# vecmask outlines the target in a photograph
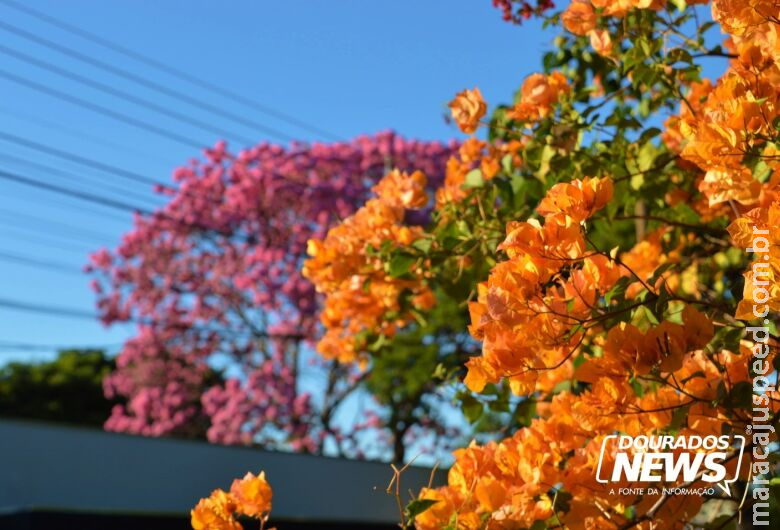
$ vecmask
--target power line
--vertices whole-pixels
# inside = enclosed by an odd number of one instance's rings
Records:
[[[48,248],[55,248],[62,251],[77,253],[83,256],[91,250],[91,246],[89,246],[85,243],[86,248],[79,247],[67,244],[59,240],[52,238],[43,237],[39,235],[38,231],[24,227],[17,227],[24,231],[34,232],[32,234],[11,230],[4,228],[0,234],[0,237],[5,237]]]
[[[34,352],[62,351],[79,350],[84,351],[88,350],[95,351],[106,351],[121,348],[122,344],[118,343],[102,345],[58,345],[52,344],[48,345],[32,343],[20,342],[0,341],[0,350],[6,351],[11,350]]]
[[[61,45],[32,33],[0,21],[0,28],[10,33],[91,65],[95,67],[131,81],[140,85],[214,114],[234,121],[263,132],[271,136],[287,141],[292,141],[293,137],[274,128],[253,121],[200,100],[139,75],[127,71],[67,47]]]
[[[31,197],[19,192],[16,188],[11,188],[3,192],[8,196],[12,196],[18,200],[33,204],[36,208],[42,205],[47,205],[63,211],[76,209],[81,213],[88,213],[102,217],[102,220],[110,220],[119,223],[126,224],[128,219],[117,214],[96,208],[91,208],[83,204],[76,204],[50,197]]]
[[[71,318],[76,318],[93,320],[97,320],[97,315],[93,313],[76,309],[53,306],[34,304],[4,298],[0,298],[0,308],[17,310],[22,311]]]
[[[104,137],[100,137],[69,126],[60,121],[49,120],[2,105],[0,105],[0,112],[27,124],[32,123],[44,128],[48,131],[55,130],[64,133],[73,138],[79,138],[124,154],[133,154],[145,159],[153,159],[158,162],[165,164],[170,164],[170,160],[148,150],[139,149],[137,146],[111,141]]]
[[[13,220],[24,220],[35,223],[42,224],[48,227],[55,225],[65,229],[65,233],[77,237],[100,240],[114,240],[113,236],[94,231],[84,228],[53,220],[0,208],[0,218],[4,217]]]
[[[98,320],[97,314],[73,308],[35,304],[4,298],[0,298],[0,308],[71,318]],[[235,338],[245,336],[250,339],[260,336],[270,337],[267,333],[263,332],[246,331],[244,336],[236,330],[220,330],[197,326],[192,324],[180,323],[180,329],[194,331],[200,333],[213,333],[222,336],[226,336]],[[274,338],[302,339],[307,338],[300,334],[285,334],[281,335],[273,334]],[[132,322],[144,325],[154,325],[154,322],[141,320],[136,318],[131,318],[120,322]]]
[[[176,189],[171,186],[136,173],[77,155],[69,152],[63,151],[8,133],[0,131],[0,139],[35,150],[42,152],[64,159],[120,176],[137,182],[141,182],[168,189]],[[219,199],[203,194],[180,189],[179,191],[182,195],[190,197],[201,198],[216,205],[222,204]],[[175,219],[168,217],[176,222],[182,224],[187,224],[180,220]],[[137,210],[147,214],[150,212],[135,208]],[[166,216],[158,211],[158,215]],[[198,227],[198,225],[188,224],[191,226]]]
[[[96,34],[62,21],[35,9],[12,0],[0,0],[4,5],[33,17],[113,51],[122,54],[148,66],[222,96],[236,101],[248,107],[310,132],[335,140],[339,140],[339,136],[278,110],[277,110],[203,79],[166,64],[160,61],[108,40]]]
[[[61,262],[42,260],[26,256],[12,253],[0,250],[0,260],[4,261],[33,267],[40,268],[62,273],[83,275],[83,272],[76,268]]]
[[[167,185],[149,177],[121,168],[58,149],[11,134],[0,131],[0,139],[34,150],[41,152],[88,167],[119,176],[126,179],[153,186],[171,187]]]
[[[259,102],[166,64],[158,60],[116,43],[110,41],[94,33],[59,20],[47,14],[12,0],[0,0],[4,5],[33,17],[113,51],[172,76],[227,98],[232,99],[246,106],[307,131],[335,140],[339,140],[339,136],[288,114],[272,108]]]
[[[147,108],[164,115],[223,137],[233,137],[247,145],[251,145],[254,141],[243,137],[237,136],[233,133],[184,114],[178,112],[149,100],[115,88],[111,86],[77,74],[48,62],[39,59],[0,44],[0,52],[42,69],[80,83],[118,98],[126,100],[139,106]]]
[[[126,211],[137,212],[149,215],[152,213],[124,202],[81,191],[70,189],[25,176],[0,170],[0,179],[6,180],[26,185],[30,187],[41,189],[90,202],[111,208]]]
[[[81,175],[35,162],[27,159],[3,153],[0,153],[0,159],[6,160],[42,171],[47,174],[58,175],[66,178],[70,181],[72,180],[85,182]],[[104,181],[97,180],[97,185],[115,193],[118,193],[124,197],[131,197],[148,203],[148,206],[153,207],[157,206],[153,201],[152,197],[138,193],[124,188],[118,187]],[[87,180],[84,184],[91,185],[96,185],[96,180]]]
[[[138,119],[66,93],[5,71],[0,70],[0,77],[26,87],[92,111],[112,118],[116,120],[182,144],[200,150],[204,143],[167,130],[150,123]]]
[[[0,178],[9,181],[67,196],[79,199],[115,209],[137,213],[149,216],[158,216],[177,224],[191,228],[195,228],[206,231],[212,230],[225,236],[230,236],[230,235],[201,224],[188,222],[181,220],[159,211],[154,213],[148,210],[132,205],[128,203],[82,191],[67,188],[36,179],[27,176],[0,170]]]
[[[54,148],[8,133],[0,131],[0,139],[37,151],[41,152],[66,160],[121,177],[126,179],[164,189],[175,190],[173,186],[140,174],[118,167]],[[209,196],[184,190],[179,190],[183,195],[193,197],[200,197],[216,204],[220,202]]]

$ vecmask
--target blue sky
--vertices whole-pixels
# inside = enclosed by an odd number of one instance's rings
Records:
[[[156,1],[26,0],[26,5],[131,49],[329,131],[342,138],[391,128],[410,137],[445,140],[459,135],[442,117],[451,95],[464,88],[478,85],[489,102],[507,101],[526,75],[540,68],[541,53],[552,39],[532,21],[519,28],[504,23],[489,0],[360,2],[356,0],[288,2],[177,0]],[[172,168],[199,154],[197,150],[10,81],[9,74],[149,123],[207,146],[221,137],[146,109],[10,57],[0,51],[0,131],[116,166],[158,180],[169,180]],[[85,277],[78,273],[88,251],[101,245],[113,245],[130,226],[128,214],[0,179],[0,299],[92,312],[94,301]],[[112,65],[304,141],[325,139],[186,83],[15,10],[0,2],[0,46],[158,104],[244,139],[275,140],[264,133],[170,98],[19,36],[18,29]],[[133,329],[117,327],[108,330],[88,319],[65,318],[0,308],[0,361],[49,357],[51,350],[28,351],[9,344],[68,346],[108,345],[114,351]],[[108,176],[0,139],[0,170],[141,205],[160,203],[146,186]],[[19,258],[45,261],[58,270],[13,262]],[[58,173],[35,167],[18,159],[58,169]]]

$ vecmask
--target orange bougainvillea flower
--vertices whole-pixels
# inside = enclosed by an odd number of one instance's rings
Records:
[[[571,88],[565,76],[561,73],[556,71],[549,75],[535,73],[526,78],[521,88],[521,99],[507,114],[509,118],[521,121],[537,121],[549,115],[553,111],[553,106],[559,102],[562,97],[570,92]]]
[[[768,134],[772,127],[772,121],[780,112],[780,92],[776,91],[775,80],[736,70],[728,73],[720,79],[695,116],[689,113],[681,118],[679,130],[687,142],[682,151],[682,157],[694,163],[705,171],[730,169],[739,170],[742,166],[742,157],[759,139],[763,135]]]
[[[220,489],[213,491],[210,497],[202,499],[191,512],[191,524],[194,530],[242,530],[242,526],[234,519],[233,515],[236,510],[236,505],[231,495]]]
[[[771,14],[777,10],[777,4],[775,0],[714,0],[712,4],[712,13],[715,20],[720,23],[724,31],[733,35],[740,36],[768,22]]]
[[[425,191],[426,177],[419,171],[409,174],[391,170],[373,189],[378,197],[370,200],[352,216],[330,230],[323,240],[310,240],[308,244],[309,259],[304,262],[303,273],[325,297],[321,318],[325,333],[317,345],[317,351],[326,358],[343,362],[366,361],[361,351],[365,345],[365,335],[369,333],[389,337],[414,318],[411,309],[402,310],[402,296],[408,294],[414,309],[430,309],[435,303],[435,298],[424,281],[422,268],[416,267],[401,279],[389,275],[382,260],[372,249],[409,246],[424,235],[421,227],[403,225],[406,209],[424,207],[429,200]]]
[[[722,168],[714,168],[707,171],[698,188],[708,199],[710,207],[732,200],[745,205],[757,204],[761,190],[761,183],[753,178],[752,173],[749,168],[743,167],[738,169]]]
[[[663,8],[667,4],[666,0],[591,0],[592,5],[597,8],[601,8],[601,15],[610,16],[621,18],[625,16],[630,10],[635,8],[642,9],[649,9],[657,11]],[[689,1],[688,3],[693,3]]]
[[[585,35],[596,27],[596,16],[593,8],[588,0],[574,0],[567,8],[562,15],[562,22],[564,27],[570,32],[576,35]]]
[[[569,218],[576,223],[580,223],[589,217],[596,211],[604,207],[612,197],[613,191],[613,185],[611,179],[587,178],[580,180],[576,180],[570,183],[559,183],[552,187],[548,192],[537,208],[538,212],[547,218],[555,216],[558,221],[564,216]]]
[[[410,174],[403,173],[396,169],[391,171],[378,183],[371,189],[377,196],[389,204],[395,205],[407,209],[415,209],[425,207],[428,201],[428,197],[425,188],[427,181],[426,176],[420,171],[416,171]]]
[[[452,116],[459,128],[465,133],[471,134],[478,128],[480,119],[486,114],[487,107],[478,88],[471,90],[464,90],[456,95],[456,96],[448,105],[451,110]]]
[[[265,474],[262,472],[256,476],[249,472],[241,479],[235,479],[228,493],[221,489],[214,490],[210,496],[201,500],[191,512],[191,524],[194,530],[243,530],[242,525],[236,520],[236,516],[247,516],[260,521],[260,530],[264,528],[271,510],[272,490],[265,478]]]
[[[507,378],[513,392],[520,395],[530,393],[551,383],[538,376],[549,368],[558,370],[553,378],[553,384],[572,372],[567,358],[582,339],[582,334],[571,332],[578,319],[587,315],[601,293],[608,291],[621,276],[615,265],[603,256],[584,256],[585,244],[581,223],[606,204],[612,196],[612,183],[610,179],[586,178],[556,185],[551,188],[536,210],[545,217],[544,225],[534,219],[522,222],[510,222],[506,228],[507,236],[498,248],[506,252],[509,260],[495,265],[487,281],[478,286],[478,300],[469,304],[471,319],[470,331],[473,337],[483,342],[483,356],[468,359],[465,383],[472,391],[481,392],[486,385]],[[542,286],[554,279],[562,268],[577,265],[566,280],[560,278],[546,289]]]
[[[256,517],[261,517],[268,514],[271,510],[272,502],[272,490],[265,478],[265,473],[263,472],[256,476],[248,472],[243,478],[234,480],[231,486],[230,492],[234,499],[237,507],[237,511],[245,515]]]
[[[596,52],[597,53],[605,57],[609,57],[612,55],[613,45],[611,37],[608,31],[604,29],[595,29],[588,32],[591,45]]]

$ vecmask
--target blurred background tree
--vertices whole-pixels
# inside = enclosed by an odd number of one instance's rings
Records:
[[[61,350],[53,361],[27,363],[13,362],[0,367],[0,416],[36,419],[84,425],[101,426],[106,420],[114,403],[103,396],[102,379],[115,368],[114,360],[99,350]]]

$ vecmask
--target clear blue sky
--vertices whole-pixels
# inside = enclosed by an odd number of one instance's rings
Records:
[[[461,88],[479,86],[489,102],[507,101],[526,74],[539,69],[541,54],[551,41],[533,21],[520,28],[505,24],[489,0],[429,1],[412,0],[279,2],[180,0],[153,1],[21,0],[37,10],[319,126],[345,138],[391,128],[410,137],[446,140],[459,134],[442,120],[447,101]],[[0,180],[0,279],[0,298],[92,312],[94,299],[87,286],[87,278],[77,273],[90,249],[116,242],[129,225],[128,214]],[[198,154],[196,150],[0,78],[0,131],[81,155],[157,179],[168,180],[173,167]],[[106,329],[91,320],[63,318],[0,308],[0,363],[9,359],[49,357],[52,351],[30,351],[7,345],[11,343],[60,346],[119,345],[132,329]],[[320,138],[181,81],[0,4],[0,23],[25,31],[155,81],[306,141]],[[156,203],[147,187],[95,172],[0,140],[0,169],[138,204]],[[0,45],[143,98],[255,141],[270,139],[264,133],[199,110],[68,57],[0,28]],[[120,112],[208,145],[220,137],[155,113],[0,53],[0,73],[10,74]],[[8,255],[51,262],[73,269],[71,273],[10,262]],[[50,173],[6,157],[19,157],[76,174],[72,176]]]

